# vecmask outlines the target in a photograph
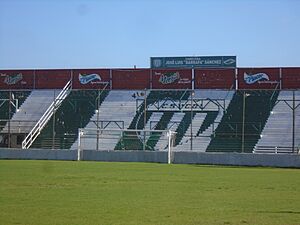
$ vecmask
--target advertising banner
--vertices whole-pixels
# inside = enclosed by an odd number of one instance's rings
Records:
[[[33,89],[34,85],[34,71],[32,70],[0,70],[0,89]]]
[[[238,71],[238,89],[272,89],[279,88],[280,78],[280,68],[239,68]]]
[[[150,60],[151,68],[153,69],[168,68],[235,68],[236,66],[236,56],[191,56],[189,57],[151,57]]]
[[[105,87],[106,91],[110,89],[110,70],[108,69],[76,69],[71,71],[73,71],[73,89],[102,89]]]
[[[115,69],[113,70],[112,71],[112,89],[126,89],[130,90],[130,89],[134,90],[143,89],[149,89],[150,87],[150,69]]]
[[[300,68],[282,68],[282,89],[300,89]]]
[[[195,69],[195,88],[198,89],[231,89],[235,88],[235,69]]]
[[[66,70],[60,69],[62,70],[36,70],[35,73],[35,88],[38,89],[62,89],[67,83],[71,78],[71,70]]]
[[[152,70],[151,77],[152,75],[152,89],[191,89],[192,87],[192,70],[190,69],[166,69],[164,70]]]

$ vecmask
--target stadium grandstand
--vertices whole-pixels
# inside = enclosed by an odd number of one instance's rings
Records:
[[[97,130],[97,135],[85,145],[85,149],[98,150],[138,150],[163,151],[167,149],[168,143],[157,130],[170,130],[176,133],[173,145],[173,151],[228,152],[263,153],[294,153],[299,151],[300,141],[300,68],[214,68],[154,68],[112,69],[2,70],[0,70],[0,146],[15,148],[78,149],[78,132],[80,128]],[[146,130],[150,132],[148,136],[142,138],[136,130]],[[124,131],[116,135],[116,130]]]

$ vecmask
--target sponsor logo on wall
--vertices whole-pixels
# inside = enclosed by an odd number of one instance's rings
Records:
[[[178,72],[169,72],[165,73],[155,72],[155,75],[160,76],[159,78],[159,82],[162,84],[166,85],[167,84],[171,84],[175,83],[182,84],[187,84],[191,83],[191,80],[187,78],[181,78],[180,73]]]
[[[244,73],[244,80],[246,83],[247,84],[252,84],[257,83],[261,84],[265,83],[272,84],[278,83],[278,81],[270,81],[270,80],[269,76],[265,73],[261,73],[251,74]]]
[[[79,72],[79,82],[84,85],[89,83],[93,84],[102,83],[104,82],[101,82],[101,78],[100,75],[95,73],[91,74],[80,74]]]
[[[12,85],[16,84],[23,79],[23,77],[22,73],[18,73],[20,74],[9,75],[5,74],[1,74],[2,77],[5,77],[3,82],[8,85]],[[26,82],[22,82],[22,84],[26,84]]]

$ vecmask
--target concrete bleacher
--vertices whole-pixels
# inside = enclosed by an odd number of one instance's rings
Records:
[[[204,129],[205,129],[202,133],[202,131],[194,138],[193,143],[193,150],[204,152],[205,152],[208,146],[209,145],[214,132],[218,127],[224,114],[223,115],[223,111],[218,111],[215,118],[215,114],[212,113],[212,115],[208,114],[206,118],[209,117],[208,121],[212,120],[215,122],[211,123],[207,123],[210,124],[206,129],[206,126],[204,124]],[[203,125],[205,122],[204,120]]]
[[[97,103],[97,98],[101,92],[102,93],[99,102],[100,105],[108,93],[108,91],[99,92],[99,90],[72,90],[62,103],[61,105],[49,121],[31,147],[40,148],[69,149],[77,138],[78,134],[78,129],[86,126],[86,125],[90,120],[95,111]]]
[[[175,126],[178,121],[170,122],[173,117],[175,113],[174,112],[166,111],[168,112],[163,112],[163,114],[160,119],[151,130],[166,130],[167,132],[168,127]],[[158,142],[160,141],[162,142],[166,142],[162,140],[165,139],[165,134],[164,134],[160,132],[155,132],[151,133],[146,142],[147,150],[155,150]],[[162,150],[164,149],[159,149]]]
[[[169,91],[154,90],[147,92],[146,96],[140,94],[145,91],[131,90],[118,90],[106,91],[101,96],[101,103],[97,115],[96,100],[100,90],[73,90],[62,103],[55,113],[55,117],[50,120],[34,143],[32,147],[39,148],[78,149],[77,137],[79,128],[96,129],[98,120],[98,127],[105,126],[106,130],[113,129],[143,129],[166,130],[170,129],[177,132],[176,140],[178,141],[176,149],[184,150],[188,150],[190,145],[190,135],[191,117],[193,120],[193,126],[194,146],[193,150],[202,151],[207,147],[208,138],[216,121],[217,113],[224,110],[219,106],[211,101],[202,111],[193,110],[193,116],[188,108],[182,109],[176,111],[176,107],[172,108],[165,108],[154,111],[150,106],[157,103],[157,101],[170,101],[176,104],[176,100],[189,103],[191,100],[191,92],[186,90]],[[34,90],[26,101],[19,110],[13,117],[11,121],[19,121],[21,129],[12,128],[12,132],[28,133],[34,125],[40,118],[56,96],[59,94],[59,90]],[[115,135],[113,139],[99,135],[98,150],[130,149],[140,149],[141,146],[139,134],[128,132],[128,137],[133,138],[119,144],[121,136]],[[193,100],[197,100],[200,105],[200,99],[207,101],[210,100],[224,100],[224,106],[227,107],[233,95],[233,91],[213,90],[194,90]],[[160,138],[156,132],[153,136],[148,136],[147,147],[148,150],[162,150],[166,148],[167,144],[165,137]],[[97,148],[97,139],[95,138],[86,143],[84,148],[93,149]],[[144,115],[144,97],[146,98],[147,106],[147,113]],[[146,121],[146,127],[143,126]]]
[[[210,140],[208,132],[212,132],[213,126],[215,130],[217,126],[214,122],[220,122],[223,112],[228,106],[235,91],[211,90],[195,90],[194,99],[200,105],[201,100],[205,100],[205,104],[208,103],[201,112],[193,112],[193,135],[199,145],[195,145],[194,150],[205,151],[208,145]],[[152,111],[147,112],[146,125],[145,129],[164,130],[172,130],[178,133],[176,137],[181,143],[178,145],[177,149],[184,150],[190,149],[190,137],[191,115],[190,110],[183,109],[176,112],[176,109],[167,108],[163,108],[162,111]],[[180,100],[189,102],[191,101],[190,92],[182,91],[173,92],[167,91],[151,91],[147,97],[147,104],[154,102],[153,99],[161,101],[169,101],[170,103]],[[149,137],[146,146],[148,150],[164,150],[168,145],[164,136],[159,137],[157,133],[156,133]],[[142,146],[139,139],[138,134],[128,132],[128,140],[117,145],[115,149],[128,149],[139,148]],[[130,125],[130,129],[143,129],[144,117],[142,110],[135,115]],[[156,108],[150,107],[151,110]],[[152,128],[150,125],[152,120]],[[216,104],[214,103],[222,104],[220,105]]]
[[[195,90],[194,98],[199,98],[206,99],[204,98],[217,99],[223,99],[228,100],[230,101],[233,96],[235,91],[231,90],[220,90],[210,89],[206,89],[204,90]]]
[[[213,132],[217,127],[220,122],[223,115],[223,111],[218,111],[216,117],[213,116],[214,120],[205,128],[203,132],[198,133],[199,129],[203,124],[206,118],[210,117],[210,113],[197,113],[194,118],[193,121],[192,127],[193,137],[192,150],[194,151],[198,151],[205,152],[207,147],[209,144],[211,140],[211,136]],[[174,151],[187,151],[191,150],[191,144],[190,135],[191,125],[190,125],[187,130],[185,135],[181,141],[176,147],[175,145]]]
[[[97,121],[100,121],[99,126],[101,129],[101,121],[105,121],[110,123],[106,123],[107,127],[106,128],[107,130],[112,129],[127,129],[136,113],[136,99],[132,96],[138,91],[126,91],[121,90],[117,91],[110,91],[108,95],[100,106],[99,111],[99,119],[96,112],[92,117],[90,121],[84,128],[91,129],[97,129]],[[98,150],[113,150],[117,144],[119,140],[118,136],[114,135],[112,137],[114,138],[108,138],[109,134],[109,130],[99,136],[99,141]],[[86,142],[83,147],[85,149],[96,149],[97,141],[96,137],[90,139],[89,142]],[[76,149],[78,145],[78,140],[76,140],[70,149]]]
[[[175,112],[171,106],[175,101],[182,100],[186,100],[190,94],[185,90],[170,91],[170,90],[165,91],[157,90],[151,90],[146,97],[147,109],[146,117],[144,117],[144,101],[140,106],[129,127],[129,129],[144,129],[144,122],[147,124],[153,113],[158,112],[163,113],[157,123],[150,129],[157,130],[166,130]],[[125,133],[126,138],[123,138],[118,144],[115,149],[117,150],[121,149],[126,150],[139,150],[144,147],[141,142],[141,138],[139,134],[135,132],[129,131]],[[160,133],[156,132],[152,132],[148,138],[147,136],[146,150],[154,150],[157,143],[160,138]],[[163,107],[159,109],[155,106],[166,103],[171,104],[167,107]]]
[[[192,121],[192,123],[189,123],[189,125],[186,130],[185,133],[179,143],[173,148],[175,152],[176,151],[181,150],[181,151],[190,150],[190,141],[189,141],[191,137],[191,127],[192,129],[193,138],[197,136],[196,135],[205,118],[206,114],[207,113],[196,113],[193,118]],[[191,116],[190,113],[189,116]]]
[[[212,130],[216,129],[223,115],[223,111],[225,111],[230,103],[234,93],[234,91],[222,90],[196,90],[193,99],[206,99],[212,101],[206,105],[202,112],[197,112],[194,116],[192,122],[193,143],[192,145],[193,151],[200,151],[204,152],[209,144],[211,140],[211,136],[214,131]],[[191,124],[190,119],[187,119],[185,124],[188,126],[183,135],[175,138],[181,140],[176,142],[176,146],[174,148],[175,151],[184,151],[191,150]],[[211,102],[214,102],[221,104],[223,108]]]
[[[215,130],[211,141],[206,151],[213,152],[252,152],[253,149],[261,134],[261,130],[264,126],[277,99],[278,93],[273,90],[249,90],[245,91],[237,91],[234,95],[219,125]],[[244,133],[242,132],[243,126],[243,122],[245,122]],[[245,104],[243,104],[243,99],[245,99]]]
[[[258,141],[254,148],[253,153],[292,153],[293,151],[292,147],[293,143],[292,136],[293,138],[293,110],[289,107],[292,107],[293,93],[292,91],[281,91],[278,97],[278,100],[270,115]],[[300,145],[300,108],[298,107],[295,111],[295,140],[294,147],[297,149]],[[295,106],[300,105],[300,91],[295,91]]]
[[[2,130],[5,126],[9,119],[11,119],[14,114],[22,105],[28,96],[30,95],[31,91],[11,91],[11,104],[10,111],[12,112],[9,112],[9,95],[10,91],[0,91],[0,130]]]
[[[174,113],[166,128],[167,130],[176,131],[179,125],[179,124],[183,118],[185,113]],[[156,144],[154,148],[154,149],[161,150],[165,150],[167,147],[168,143],[162,135]]]
[[[160,120],[163,114],[163,112],[153,112],[145,127],[146,130],[150,130],[153,129]]]
[[[73,92],[68,99],[69,103],[76,100],[75,96],[81,96],[83,104],[63,103],[61,108],[56,113],[56,119],[64,126],[57,125],[56,136],[56,142],[62,142],[58,139],[65,139],[64,134],[72,133],[74,139],[66,145],[60,145],[56,148],[66,148],[77,149],[76,135],[79,127],[97,129],[96,121],[111,121],[105,129],[144,129],[144,105],[137,109],[137,98],[133,96],[139,91],[118,90],[107,92],[109,96],[103,96],[103,101],[99,109],[99,119],[97,115],[95,105],[85,104],[89,98],[94,103],[98,92],[90,90],[83,94]],[[276,92],[271,91],[247,91],[245,114],[245,123],[261,123],[262,132],[257,131],[253,136],[254,128],[245,126],[245,152],[266,153],[292,153],[292,109],[282,100],[286,100],[292,106],[293,91],[281,91],[277,98]],[[234,91],[218,90],[195,90],[193,100],[199,99],[224,100],[225,109],[221,109],[218,105],[211,103],[202,110],[193,109],[193,151],[231,151],[239,151],[241,147],[241,125],[237,125],[234,135],[228,127],[234,124],[242,124],[242,92],[234,94]],[[180,111],[165,109],[156,111],[147,109],[145,130],[155,129],[162,130],[170,129],[177,132],[175,151],[189,151],[191,146],[190,139],[191,115],[189,109],[184,109]],[[19,108],[11,118],[10,133],[27,134],[49,106],[55,97],[59,94],[59,90],[34,90],[28,94]],[[146,97],[147,104],[154,103],[157,99],[174,101],[181,100],[191,101],[190,91],[150,91]],[[116,137],[113,141],[100,135],[99,150],[115,149],[121,137]],[[148,140],[149,150],[161,150],[166,149],[166,141],[156,137]],[[300,144],[300,106],[295,111],[295,147],[298,148]],[[37,148],[45,144],[45,139],[52,143],[52,120],[41,136],[43,142],[32,146]],[[96,139],[87,144],[87,148],[96,149]],[[300,103],[300,91],[295,91],[296,105]],[[7,124],[2,129],[1,133],[9,132]],[[83,109],[88,107],[89,112],[85,117]],[[132,143],[124,149],[132,148]],[[142,101],[145,96],[139,96]],[[81,118],[77,122],[77,116]],[[141,148],[139,143],[137,148]],[[19,96],[15,93],[14,97]]]
[[[30,132],[30,131],[45,112],[51,104],[57,95],[59,94],[60,90],[33,90],[18,110],[12,117],[10,121],[10,128],[9,128],[11,133],[20,133],[25,134]],[[8,125],[7,123],[1,132],[6,134],[8,131]]]
[[[31,91],[24,90],[20,91],[6,91],[1,90],[0,93],[0,147],[7,147],[8,145],[8,139],[10,138],[10,146],[13,147],[20,147],[22,139],[23,135],[25,134],[20,134],[21,130],[21,123],[18,121],[14,121],[12,122],[11,120],[15,113],[20,110],[20,108],[29,95],[30,95]],[[12,132],[17,132],[15,131],[19,132],[17,134],[13,134]],[[8,133],[11,133],[10,137],[9,137]],[[9,105],[9,100],[11,100],[11,102]]]

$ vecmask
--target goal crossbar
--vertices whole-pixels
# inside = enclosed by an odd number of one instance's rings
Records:
[[[83,150],[95,150],[99,151],[103,150],[107,151],[118,150],[140,150],[147,151],[145,150],[158,151],[168,151],[168,163],[171,163],[171,153],[172,147],[175,141],[175,137],[176,133],[170,130],[158,130],[136,129],[112,129],[100,128],[96,129],[90,128],[80,128],[78,131],[78,146],[77,159],[79,162],[82,158]],[[134,149],[130,149],[131,146]]]

